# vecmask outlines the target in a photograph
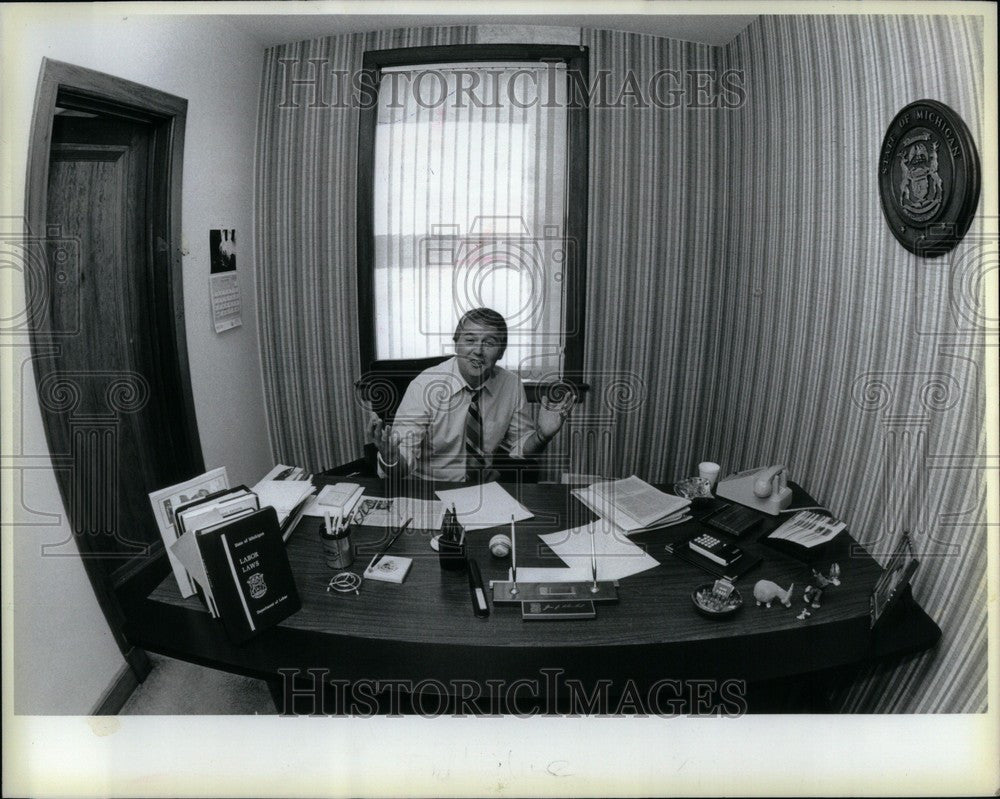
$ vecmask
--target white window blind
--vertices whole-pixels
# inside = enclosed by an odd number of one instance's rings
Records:
[[[449,64],[385,70],[382,75],[375,142],[374,198],[376,355],[381,359],[416,358],[451,353],[454,328],[463,312],[483,305],[503,313],[510,328],[508,349],[500,364],[530,380],[561,373],[564,342],[565,264],[570,244],[565,241],[567,118],[567,77],[564,63]]]

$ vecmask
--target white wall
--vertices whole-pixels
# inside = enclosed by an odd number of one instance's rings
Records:
[[[207,468],[226,464],[233,482],[254,482],[271,466],[260,374],[253,281],[253,160],[257,101],[263,50],[254,40],[210,18],[140,17],[109,13],[96,14],[86,5],[55,10],[9,6],[3,10],[3,98],[0,203],[4,237],[17,230],[22,217],[28,134],[41,58],[46,57],[102,71],[188,99],[183,185],[184,292],[189,361],[198,424]],[[72,542],[45,442],[29,358],[28,338],[3,328],[12,313],[0,316],[0,350],[3,354],[4,445],[4,496],[15,498],[3,507],[4,610],[13,612],[13,665],[14,712],[29,714],[78,714],[90,712],[124,664],[96,601]],[[238,268],[243,300],[243,327],[218,335],[211,328],[208,299],[208,230],[223,224],[238,231]],[[9,258],[0,271],[0,286],[15,308],[23,307],[23,275]],[[60,557],[42,557],[41,546],[63,543]]]

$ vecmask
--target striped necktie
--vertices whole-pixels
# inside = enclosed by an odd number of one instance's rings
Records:
[[[483,429],[479,401],[483,388],[475,389],[466,387],[471,394],[471,399],[465,429],[466,479],[478,479],[488,464],[488,460],[483,447]]]

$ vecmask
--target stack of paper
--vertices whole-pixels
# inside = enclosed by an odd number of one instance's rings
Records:
[[[311,482],[302,480],[287,480],[281,481],[271,480],[258,483],[254,489],[259,499],[261,507],[270,506],[276,510],[279,524],[284,524],[291,514],[298,509],[305,499],[311,495],[314,489]]]
[[[178,509],[175,517],[180,531],[184,533],[192,531],[200,531],[229,521],[258,509],[259,505],[258,497],[243,485],[195,502]]]
[[[309,503],[305,511],[306,515],[320,517],[330,514],[334,520],[339,518],[344,519],[352,512],[361,500],[363,493],[363,488],[359,484],[346,482],[324,486],[313,501]]]
[[[664,493],[634,475],[628,478],[595,484],[572,492],[580,501],[601,518],[609,521],[617,527],[629,533],[668,526],[685,521],[690,517],[687,511],[690,505],[690,500]]]
[[[455,506],[459,522],[466,530],[477,530],[502,525],[509,525],[513,516],[514,522],[532,518],[533,514],[522,505],[495,481],[485,484],[435,492],[447,507]]]
[[[309,479],[310,475],[307,475],[303,467],[294,466],[290,466],[283,464],[276,464],[261,480],[258,484],[272,480],[300,480]],[[254,488],[256,492],[256,485]]]
[[[313,491],[310,474],[306,474],[303,467],[276,464],[252,489],[260,498],[261,507],[271,506],[275,508],[282,533],[283,540],[287,540],[303,515],[308,504],[307,499]]]

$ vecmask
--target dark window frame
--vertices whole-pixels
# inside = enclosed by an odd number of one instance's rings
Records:
[[[564,353],[562,383],[574,387],[580,397],[588,388],[583,374],[589,184],[589,50],[582,46],[510,44],[436,46],[369,51],[364,53],[361,80],[370,101],[376,97],[384,67],[455,62],[530,61],[545,62],[560,61],[566,64],[570,85],[567,119],[567,205],[565,232],[567,239],[575,242],[567,266],[565,329],[567,333]],[[378,111],[377,102],[365,102],[359,111],[357,194],[357,269],[359,352],[362,373],[366,373],[376,364],[374,297],[374,199],[375,139]],[[530,401],[537,401],[537,384],[526,383]]]

